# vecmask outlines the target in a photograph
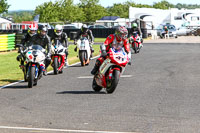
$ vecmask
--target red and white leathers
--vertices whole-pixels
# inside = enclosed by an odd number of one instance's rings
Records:
[[[105,41],[103,45],[105,45],[102,47],[106,46],[105,47],[105,49],[104,48],[100,49],[103,50],[107,50],[105,51],[108,52],[110,48],[114,46],[115,45],[117,45],[121,43],[123,46],[129,57],[129,59],[131,59],[130,44],[129,46],[128,38],[120,40],[118,40],[117,36],[114,34],[112,34],[108,36]],[[101,64],[97,64],[100,66],[103,62],[105,59],[106,58],[102,56],[97,59],[100,63]]]

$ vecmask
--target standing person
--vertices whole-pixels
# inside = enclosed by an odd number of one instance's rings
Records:
[[[46,76],[47,74],[47,67],[50,65],[51,61],[50,53],[51,43],[50,37],[47,35],[48,30],[46,26],[42,25],[41,24],[38,28],[37,34],[32,37],[30,42],[32,46],[33,45],[36,44],[41,46],[45,49],[47,50],[45,62],[44,61],[45,65],[45,70],[43,74]]]
[[[80,31],[78,32],[77,36],[74,41],[74,44],[76,44],[77,40],[81,38],[82,37],[87,37],[88,41],[89,40],[91,52],[92,52],[93,54],[94,50],[92,46],[93,42],[94,44],[94,37],[91,30],[89,30],[87,25],[85,24],[83,24]],[[74,50],[76,53],[77,49],[77,45]]]
[[[102,44],[100,48],[101,48],[101,57],[99,57],[96,61],[95,65],[91,72],[92,75],[95,75],[101,65],[106,58],[107,54],[107,53],[112,46],[115,45],[123,45],[123,48],[124,46],[126,52],[129,56],[130,61],[129,64],[131,64],[131,59],[130,48],[130,44],[129,46],[127,35],[128,37],[128,31],[125,27],[121,26],[117,28],[116,27],[115,34],[112,34],[107,37],[104,43],[105,44]]]
[[[55,44],[58,40],[66,49],[65,53],[66,55],[65,62],[65,66],[68,66],[67,55],[68,57],[68,45],[69,47],[68,42],[68,37],[66,33],[64,32],[63,31],[62,25],[56,25],[54,31],[54,32],[51,37],[51,41],[55,42],[53,43]]]
[[[26,47],[26,45],[28,45],[29,44],[32,37],[32,36],[36,34],[37,29],[37,25],[33,24],[32,24],[30,25],[29,25],[28,29],[27,34],[24,35],[21,40],[21,44]],[[24,59],[22,53],[20,53],[21,54],[17,56],[17,60],[20,61],[20,68],[24,67]],[[19,51],[17,52],[19,53]]]

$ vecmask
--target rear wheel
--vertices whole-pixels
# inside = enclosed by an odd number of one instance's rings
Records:
[[[98,85],[97,84],[94,76],[93,80],[92,87],[95,92],[100,92],[102,89],[102,87]]]
[[[113,93],[115,90],[117,86],[119,81],[120,71],[118,70],[114,70],[113,72],[112,79],[111,80],[107,80],[107,88],[106,89],[107,93]]]
[[[54,74],[56,74],[57,76],[58,72],[58,58],[56,56],[54,59],[54,68],[53,66],[54,70]]]
[[[33,66],[31,66],[29,71],[28,82],[28,87],[31,88],[32,88],[34,83],[35,77],[35,67]]]

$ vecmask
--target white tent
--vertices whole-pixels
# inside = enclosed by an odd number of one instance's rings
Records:
[[[0,17],[0,29],[5,30],[6,30],[10,29],[10,25],[12,22],[6,19]]]

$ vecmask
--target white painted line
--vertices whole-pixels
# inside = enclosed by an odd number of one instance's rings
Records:
[[[13,83],[3,86],[0,87],[0,90],[9,86],[11,86],[15,84],[23,82],[25,80],[20,80],[18,81]],[[81,63],[79,62],[69,65],[71,67],[72,66],[74,66]],[[90,59],[94,59],[100,56],[96,56]],[[54,72],[52,71],[54,70],[50,71],[46,74],[48,74]],[[68,67],[63,67],[66,68]]]
[[[79,77],[76,78],[83,79],[91,79],[95,76],[81,76]],[[121,75],[120,78],[122,77],[123,78],[129,78],[133,76],[131,75]]]
[[[23,82],[25,80],[22,80],[15,82],[4,86],[0,87],[0,90],[9,86],[11,86],[15,84]]]
[[[81,76],[79,77],[76,78],[83,79],[91,79],[95,76]]]
[[[131,75],[121,75],[121,77],[125,78],[129,78],[133,76]]]
[[[138,132],[121,132],[107,131],[99,131],[85,130],[76,130],[62,129],[57,129],[43,128],[36,128],[22,127],[14,127],[4,126],[0,126],[0,129],[10,129],[23,130],[27,130],[42,131],[49,131],[64,132],[74,132],[78,133],[76,132],[81,133],[140,133]]]

